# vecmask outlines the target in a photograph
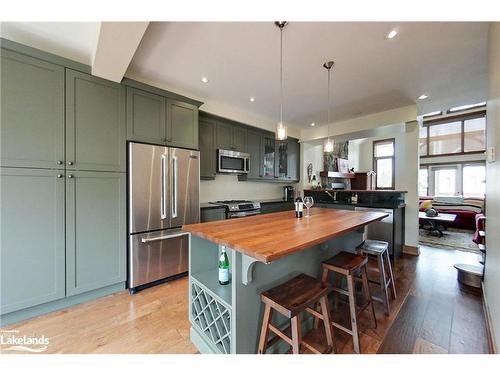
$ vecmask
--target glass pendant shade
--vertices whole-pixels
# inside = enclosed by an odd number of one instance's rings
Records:
[[[276,140],[282,141],[287,139],[287,127],[281,122],[279,122],[276,127],[276,133],[275,131],[276,136]]]
[[[324,143],[324,151],[325,153],[329,153],[333,152],[334,148],[334,143],[332,139],[331,138],[327,138]]]

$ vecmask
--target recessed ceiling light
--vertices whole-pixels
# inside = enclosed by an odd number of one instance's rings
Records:
[[[398,33],[398,31],[394,29],[395,30],[392,30],[388,33],[386,37],[387,39],[391,39],[395,37]]]
[[[423,100],[428,98],[428,95],[424,94],[420,95],[418,98],[419,100]]]
[[[203,83],[208,83],[209,82],[208,78],[204,77],[202,77],[201,80]]]
[[[310,126],[314,127],[315,125],[314,121],[313,123],[310,124]]]
[[[250,97],[249,101],[250,99],[250,102],[255,102],[255,98],[254,97]]]

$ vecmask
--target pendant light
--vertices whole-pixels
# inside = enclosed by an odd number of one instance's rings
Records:
[[[287,128],[283,121],[283,30],[285,26],[289,23],[285,21],[276,21],[275,24],[280,30],[280,120],[276,127],[275,138],[279,141],[283,141],[287,139]]]
[[[334,148],[334,141],[330,136],[330,106],[331,108],[330,101],[330,81],[331,69],[334,65],[334,61],[328,61],[323,64],[323,68],[327,69],[328,73],[328,98],[327,109],[328,107],[327,115],[328,133],[328,137],[325,141],[324,146],[324,151],[325,153],[329,153],[333,152]]]

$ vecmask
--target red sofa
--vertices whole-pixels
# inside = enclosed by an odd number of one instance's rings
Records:
[[[419,197],[419,210],[424,212],[427,208],[431,207],[435,209],[440,213],[456,214],[457,216],[454,222],[447,225],[452,228],[476,230],[476,215],[484,212],[484,198],[464,198],[462,203],[444,203],[436,200],[432,197]]]

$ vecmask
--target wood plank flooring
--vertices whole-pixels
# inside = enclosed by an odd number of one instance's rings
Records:
[[[385,317],[382,304],[375,302],[378,327],[374,330],[367,310],[359,318],[361,349],[363,353],[488,353],[488,348],[481,296],[459,288],[453,264],[476,260],[476,255],[462,252],[423,247],[420,257],[404,256],[394,267],[398,297],[391,305],[391,314]],[[50,339],[47,353],[196,353],[196,349],[189,340],[188,301],[188,286],[187,277],[145,290],[131,297],[126,291],[6,327],[5,330],[17,329],[21,335],[44,335]],[[352,353],[352,338],[343,332],[335,332],[338,353]],[[338,321],[349,321],[341,302],[333,317]]]

